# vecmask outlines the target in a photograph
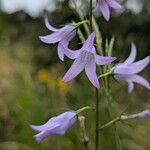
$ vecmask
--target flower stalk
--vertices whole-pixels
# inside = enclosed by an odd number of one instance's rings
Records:
[[[113,74],[112,70],[107,72],[103,74],[102,74],[97,78],[99,79],[105,77],[109,75],[112,75]]]
[[[98,150],[99,148],[99,99],[98,90],[96,87],[95,91],[96,89],[96,101],[95,106],[96,104],[95,108],[96,108],[95,114],[96,118],[95,123],[95,150]]]
[[[115,123],[121,121],[130,120],[139,118],[137,119],[141,119],[145,117],[150,117],[150,109],[147,109],[139,113],[128,115],[122,115],[118,117],[117,117],[105,124],[99,127],[101,128],[98,129],[103,129],[110,126]]]
[[[107,87],[105,89],[106,97],[108,101],[108,108],[109,114],[111,119],[114,118],[115,114],[115,111],[112,104],[113,104],[113,100],[110,89],[109,90],[108,80],[107,82],[108,79],[106,76],[106,82],[107,80],[106,84],[107,83]],[[116,121],[117,123],[118,119],[117,117],[111,124],[113,124],[113,128],[114,134],[116,145],[116,150],[122,150],[122,148],[119,135],[117,126]]]
[[[95,92],[96,90],[95,97],[95,101],[96,99],[95,104],[95,150],[98,150],[99,148],[99,101],[98,90],[96,87]],[[90,12],[89,16],[90,24],[90,31],[92,32],[93,31],[92,22],[92,2],[94,1],[90,0]]]
[[[81,21],[77,23],[72,23],[72,25],[76,28],[77,28],[81,25],[85,23],[86,23],[90,22],[88,20],[85,20]]]
[[[86,110],[91,110],[89,109],[94,110],[95,108],[91,106],[86,106],[82,108],[77,110],[76,113],[77,115]]]

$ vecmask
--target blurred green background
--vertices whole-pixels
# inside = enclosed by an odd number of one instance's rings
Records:
[[[53,11],[49,12],[45,10],[40,12],[37,16],[22,10],[13,13],[4,11],[3,7],[4,1],[11,2],[7,0],[0,1],[1,6],[0,19],[0,150],[68,150],[85,149],[81,139],[80,129],[78,123],[63,136],[45,138],[39,145],[33,138],[33,134],[37,134],[28,126],[31,124],[41,124],[46,122],[51,117],[69,109],[75,110],[85,106],[86,105],[94,105],[94,101],[95,91],[83,73],[74,80],[66,84],[62,83],[61,79],[72,62],[66,59],[64,63],[59,60],[56,53],[56,45],[46,45],[39,40],[38,36],[51,33],[45,27],[43,19],[45,13],[47,13],[51,21],[55,26],[59,26],[74,20],[78,21],[79,19],[74,9],[70,7],[70,1],[58,1],[54,0],[49,2],[50,6],[54,5]],[[114,35],[116,39],[113,50],[113,54],[123,60],[128,56],[130,49],[130,43],[134,41],[138,49],[138,60],[141,59],[150,54],[150,4],[149,0],[131,0],[125,1],[121,0],[125,7],[125,11],[117,13],[113,11],[111,20],[108,23],[101,17],[96,18],[103,36],[103,43],[107,37],[109,39]],[[137,84],[133,94],[127,94],[127,84],[123,82],[118,83],[112,80],[111,86],[118,115],[127,107],[126,114],[136,113],[150,107],[150,94],[148,90]],[[146,118],[142,120],[135,120],[128,122],[118,124],[122,144],[124,150],[150,150],[150,120]],[[112,134],[111,127],[110,127],[100,131],[100,147],[105,150],[115,150],[114,143],[114,138]],[[87,133],[89,137],[89,141],[88,150],[94,150],[94,112],[89,111],[82,114],[86,117],[86,123]],[[109,121],[108,112],[105,98],[101,92],[100,97],[100,122],[103,124]],[[80,40],[76,37],[71,43],[71,48],[79,48]],[[150,73],[147,67],[147,69],[141,73],[145,78],[150,79]],[[33,2],[31,9],[35,7]]]

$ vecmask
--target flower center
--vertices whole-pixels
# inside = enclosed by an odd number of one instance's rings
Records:
[[[89,52],[84,50],[81,52],[81,57],[83,62],[84,60],[85,64],[93,59],[94,59],[94,54],[91,52]]]

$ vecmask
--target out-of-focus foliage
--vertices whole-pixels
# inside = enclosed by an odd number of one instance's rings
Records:
[[[0,150],[30,150],[34,149],[45,150],[49,149],[54,150],[68,150],[83,149],[84,145],[81,141],[79,125],[77,125],[70,129],[65,136],[59,137],[51,137],[46,139],[39,144],[34,141],[33,136],[35,133],[29,126],[29,124],[39,124],[43,123],[53,116],[69,109],[73,109],[75,110],[86,105],[94,105],[94,99],[95,93],[85,75],[83,74],[75,80],[67,84],[62,83],[61,80],[66,70],[72,62],[68,62],[67,58],[63,64],[57,57],[56,52],[56,45],[47,45],[39,41],[38,36],[50,33],[46,29],[43,22],[43,18],[32,19],[32,18],[22,12],[18,12],[14,14],[9,15],[1,12],[0,15]],[[150,11],[147,9],[150,4],[149,0],[143,0],[144,7],[140,14],[133,14],[129,9],[119,16],[114,13],[111,20],[108,24],[101,18],[96,18],[103,36],[104,37],[103,42],[104,44],[106,38],[111,39],[112,35],[114,35],[116,40],[114,44],[113,55],[115,55],[122,59],[126,58],[130,50],[130,43],[134,40],[138,48],[138,58],[144,58],[145,56],[150,54]],[[116,99],[116,108],[119,115],[127,106],[128,108],[125,112],[132,113],[137,112],[146,108],[150,108],[150,95],[148,91],[137,84],[135,91],[131,94],[127,96],[127,85],[122,82],[118,83],[112,80],[112,86],[114,99]],[[120,123],[118,125],[123,146],[125,150],[149,150],[150,148],[149,142],[150,138],[150,121],[147,119],[128,122],[130,124]],[[67,1],[58,9],[49,15],[51,22],[56,26],[62,25],[73,20],[77,21],[79,19],[74,10],[68,8]],[[90,150],[94,149],[94,114],[92,111],[84,112],[86,119],[86,124],[88,135],[90,139],[89,146]],[[107,138],[107,133],[112,131],[110,126],[100,132],[101,147],[106,150],[113,150],[114,140],[113,134]],[[101,93],[100,98],[100,117],[101,125],[109,120],[106,101]],[[77,48],[81,47],[79,39],[76,37],[70,45],[71,48]],[[148,69],[142,73],[148,80],[150,79]],[[107,140],[103,141],[104,136]]]

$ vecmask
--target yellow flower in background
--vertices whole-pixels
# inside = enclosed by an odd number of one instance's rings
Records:
[[[62,93],[67,93],[69,90],[69,85],[66,83],[62,82],[62,79],[61,78],[55,79],[53,77],[49,71],[48,69],[40,69],[37,74],[37,77],[38,81],[39,81],[50,88],[56,89],[60,89],[58,90]]]
[[[62,93],[67,93],[69,90],[69,85],[66,83],[62,82],[62,79],[60,78],[59,77],[56,81],[56,85]]]
[[[52,88],[56,87],[55,86],[55,82],[50,73],[47,69],[42,69],[38,71],[37,77],[40,82]]]

